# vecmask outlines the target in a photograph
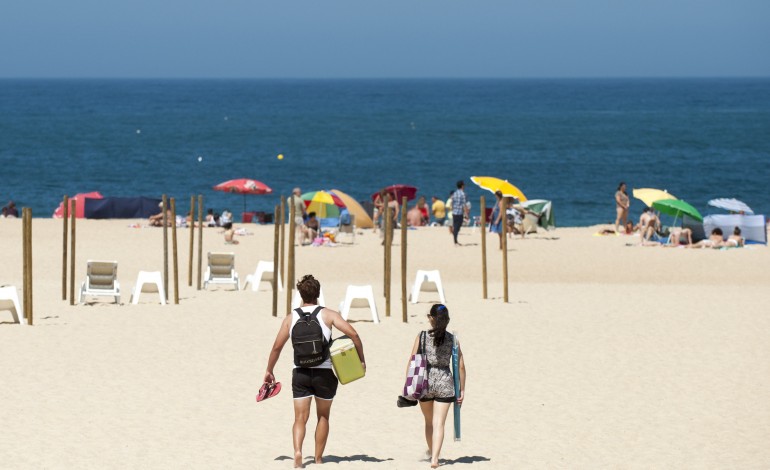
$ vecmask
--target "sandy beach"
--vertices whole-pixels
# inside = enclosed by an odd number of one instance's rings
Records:
[[[770,315],[770,251],[760,244],[733,250],[698,250],[640,247],[636,236],[593,236],[599,227],[567,228],[509,241],[510,302],[502,302],[501,261],[496,238],[488,237],[489,299],[482,299],[480,232],[466,227],[460,234],[461,247],[454,247],[445,228],[408,230],[407,290],[417,269],[440,269],[454,330],[462,342],[468,372],[462,442],[451,441],[451,415],[441,459],[445,467],[458,468],[726,468],[759,469],[770,467]],[[76,284],[84,280],[87,259],[117,260],[122,293],[120,306],[103,299],[74,307],[61,299],[62,221],[36,218],[33,225],[35,327],[13,325],[10,312],[0,311],[0,420],[4,434],[0,450],[2,468],[158,468],[292,468],[291,350],[286,347],[275,372],[285,389],[274,399],[255,403],[271,346],[286,307],[286,292],[279,292],[279,318],[271,317],[272,296],[267,282],[256,292],[212,286],[206,291],[187,286],[189,229],[179,229],[179,305],[159,306],[156,294],[143,294],[139,306],[128,302],[138,271],[163,271],[161,228],[128,228],[135,220],[78,220]],[[364,341],[368,370],[366,378],[340,387],[333,406],[325,467],[338,468],[425,469],[422,416],[416,408],[396,408],[411,345],[425,321],[435,293],[422,293],[419,304],[408,304],[408,323],[401,322],[400,234],[393,249],[392,315],[386,318],[380,237],[363,230],[352,245],[297,248],[297,274],[313,273],[321,282],[327,304],[335,309],[349,284],[372,284],[382,322],[374,325],[367,309],[354,310],[350,318]],[[242,281],[261,260],[272,260],[274,227],[249,224],[238,245],[225,245],[219,229],[204,229],[204,251],[233,251]],[[21,220],[0,220],[0,283],[22,287]],[[313,417],[303,452],[312,456]]]

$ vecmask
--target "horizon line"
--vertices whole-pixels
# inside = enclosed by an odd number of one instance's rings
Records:
[[[138,80],[189,80],[254,81],[264,80],[307,81],[346,81],[409,80],[417,81],[426,80],[519,80],[523,81],[530,80],[692,80],[701,79],[705,80],[726,79],[769,79],[770,75],[708,75],[676,76],[653,75],[649,76],[600,76],[568,76],[558,77],[554,76],[508,77],[476,76],[436,76],[414,77],[403,76],[363,77],[278,77],[191,77],[181,76],[163,77],[143,76],[131,77],[109,76],[8,76],[0,76],[0,80]]]

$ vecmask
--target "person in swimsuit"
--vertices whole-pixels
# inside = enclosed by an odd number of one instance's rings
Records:
[[[425,339],[424,346],[428,364],[428,391],[419,402],[425,423],[425,436],[430,456],[431,468],[437,468],[439,464],[439,456],[443,442],[445,424],[450,405],[456,401],[458,405],[462,405],[464,398],[465,379],[466,375],[464,359],[458,343],[459,357],[460,391],[459,397],[455,398],[454,380],[450,366],[452,359],[452,349],[454,338],[452,334],[446,331],[450,319],[447,307],[442,304],[433,304],[427,317],[431,326],[430,330],[421,332],[415,340],[411,355],[416,354],[420,346],[421,338]]]
[[[624,227],[625,227],[627,221],[630,204],[630,200],[626,191],[626,184],[621,181],[615,194],[616,211],[615,229],[618,233],[621,220]]]
[[[303,468],[302,447],[306,431],[306,426],[310,413],[311,403],[314,398],[318,420],[315,433],[315,464],[323,464],[323,455],[329,432],[329,419],[332,402],[337,390],[338,382],[332,369],[331,360],[328,356],[323,363],[314,367],[295,367],[292,376],[292,388],[295,419],[293,427],[294,468]],[[323,307],[318,314],[322,331],[327,342],[331,342],[331,328],[335,327],[352,340],[358,353],[362,366],[366,369],[362,343],[355,329],[341,317],[339,312]],[[264,383],[275,384],[274,368],[285,344],[291,337],[292,330],[299,318],[299,314],[293,310],[291,315],[287,316],[282,323],[269,356],[267,368],[264,377]],[[301,311],[308,313],[315,311],[320,293],[320,283],[311,275],[306,275],[295,285],[302,298]]]
[[[683,245],[688,246],[692,244],[692,230],[689,228],[673,228],[668,240],[667,246],[676,246]]]
[[[709,238],[688,246],[691,248],[718,248],[723,246],[724,240],[723,235],[723,231],[718,227],[713,229]]]
[[[489,229],[490,233],[497,233],[499,237],[499,249],[502,250],[502,238],[504,235],[503,215],[505,212],[503,205],[504,203],[504,199],[501,191],[497,190],[495,193],[497,200],[490,217],[490,227]]]
[[[721,245],[721,247],[731,248],[744,247],[744,239],[741,234],[741,228],[736,226],[732,235],[725,241]]]

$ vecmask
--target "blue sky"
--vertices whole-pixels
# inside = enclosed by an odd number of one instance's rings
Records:
[[[391,0],[378,2],[367,0],[137,0],[117,2],[113,0],[4,0],[0,8],[0,77],[314,78],[465,77],[633,77],[770,76],[770,0]]]

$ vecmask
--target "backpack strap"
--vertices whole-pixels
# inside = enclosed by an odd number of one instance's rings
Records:
[[[420,354],[426,354],[425,344],[426,340],[426,335],[427,335],[425,331],[422,331],[420,337],[420,342],[418,350],[419,355]]]

